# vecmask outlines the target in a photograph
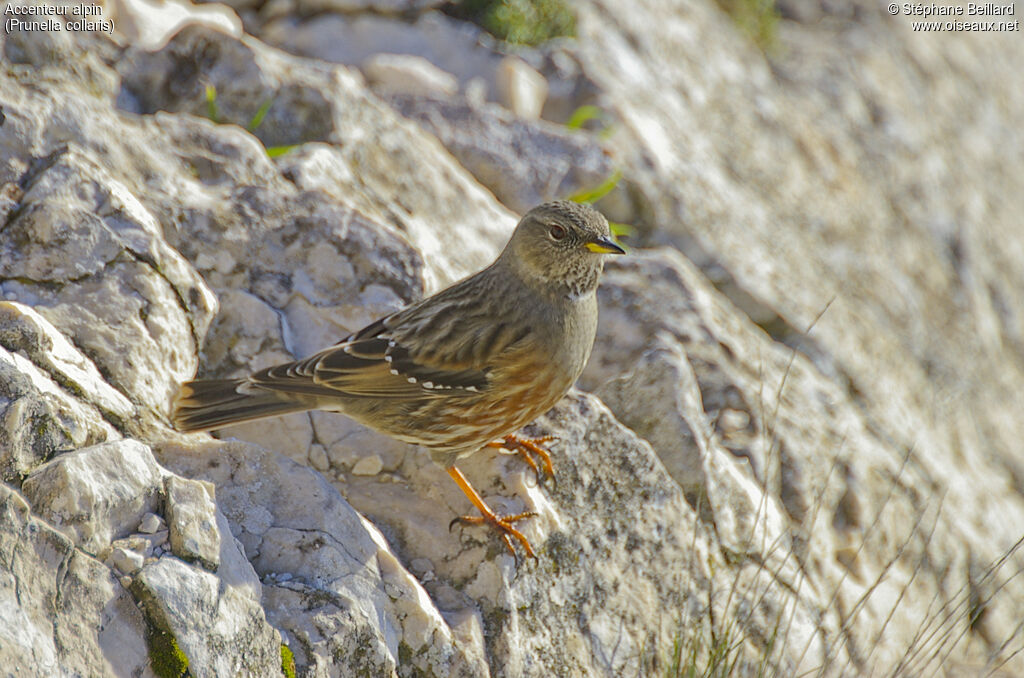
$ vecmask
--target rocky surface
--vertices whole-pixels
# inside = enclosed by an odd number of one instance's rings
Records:
[[[597,187],[615,173],[613,161],[592,135],[576,132],[548,122],[522,119],[500,106],[492,104],[477,104],[455,98],[442,100],[432,96],[401,93],[385,93],[387,100],[404,115],[414,120],[439,139],[459,162],[465,167],[505,205],[521,213],[542,202],[558,199]]]
[[[437,2],[231,2],[233,8],[120,2],[117,35],[64,31],[5,32],[0,85],[0,659],[18,676],[272,676],[295,668],[299,676],[672,676],[728,669],[734,675],[977,675],[1022,673],[1024,474],[1018,441],[1024,436],[1024,234],[1019,227],[1024,94],[1014,85],[1023,47],[1013,34],[918,34],[874,4],[785,4],[770,41],[757,45],[714,4],[578,2],[578,39],[514,49],[432,9]],[[554,436],[555,481],[539,481],[518,457],[487,449],[459,466],[498,511],[538,513],[522,526],[540,558],[519,563],[484,529],[448,524],[471,507],[428,455],[329,413],[304,413],[185,437],[166,424],[171,397],[185,378],[235,375],[313,351],[490,261],[521,212],[536,202],[591,189],[618,171],[622,178],[599,205],[612,219],[632,224],[638,249],[608,266],[600,294],[602,313],[594,354],[578,387],[527,432]],[[563,123],[582,105],[597,105],[594,120],[570,131]]]
[[[15,490],[5,485],[0,488],[0,557],[3,563],[3,573],[0,577],[0,607],[3,611],[4,624],[0,628],[0,658],[9,674],[32,676],[80,674],[101,675],[144,675],[148,661],[143,619],[132,598],[109,568],[76,547],[68,537],[33,515],[28,504]]]

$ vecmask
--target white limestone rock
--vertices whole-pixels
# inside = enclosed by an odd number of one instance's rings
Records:
[[[0,625],[0,664],[9,675],[38,677],[70,674],[100,676],[144,675],[149,662],[145,638],[145,624],[133,600],[106,566],[77,549],[68,538],[31,514],[26,501],[6,485],[0,485]]]
[[[20,303],[4,301],[0,303],[0,344],[11,350],[21,351],[37,366],[46,370],[51,376],[77,396],[94,405],[106,414],[121,421],[131,418],[135,412],[133,404],[119,392],[108,385],[96,368],[95,364],[85,356],[62,334],[43,317],[30,307]]]
[[[233,540],[225,540],[217,574],[190,565],[168,554],[142,568],[133,579],[131,589],[145,613],[149,624],[159,631],[169,633],[188,660],[189,672],[198,678],[228,675],[275,675],[281,670],[280,635],[267,623],[260,601],[259,582]]]
[[[594,136],[540,120],[523,120],[497,105],[474,105],[467,100],[395,94],[386,99],[404,115],[414,120],[439,139],[452,154],[480,183],[489,188],[502,203],[517,212],[524,213],[537,204],[551,200],[563,199],[580,192],[594,189],[615,175],[614,161]]]
[[[415,578],[406,571],[376,528],[358,515],[320,475],[283,457],[246,443],[192,440],[187,443],[167,443],[160,448],[160,458],[178,473],[214,482],[220,505],[258,574],[264,579],[263,596],[268,620],[280,630],[302,669],[320,677],[365,671],[388,674],[401,666],[439,675],[470,676],[487,674],[481,647],[463,647],[455,643],[445,619]]]
[[[217,525],[214,487],[207,483],[167,475],[164,482],[166,508],[171,549],[176,556],[190,562],[198,562],[203,568],[216,572],[220,564],[221,538]]]
[[[132,575],[138,572],[144,564],[145,556],[137,551],[119,546],[116,546],[111,552],[110,559],[113,565],[122,573],[128,575]]]
[[[162,500],[164,471],[156,464],[149,447],[137,441],[129,439],[94,445],[60,455],[31,473],[24,481],[22,489],[34,512],[68,536],[77,547],[92,555],[98,555],[108,548],[112,540],[131,533],[145,514],[158,510]]]
[[[507,56],[501,60],[496,70],[495,80],[498,101],[517,116],[526,120],[536,120],[540,118],[548,92],[548,85],[544,76],[519,57]]]
[[[120,433],[104,419],[96,408],[80,401],[69,394],[47,374],[21,355],[0,347],[0,468],[0,475],[6,480],[27,475],[59,451],[81,447],[120,438]]]
[[[376,91],[387,93],[418,95],[453,96],[458,90],[458,81],[454,76],[438,68],[425,59],[414,55],[379,53],[365,60],[360,68]]]
[[[158,222],[125,185],[113,178],[90,154],[72,146],[57,150],[33,176],[17,216],[5,228],[5,237],[0,242],[0,291],[29,306],[68,337],[129,399],[154,410],[164,410],[177,384],[195,371],[195,344],[214,313],[216,300],[192,267],[162,239]],[[105,405],[123,413],[127,407],[122,401],[114,402],[108,389]],[[105,398],[102,389],[95,396]]]
[[[134,46],[149,50],[159,49],[184,26],[192,24],[205,25],[238,39],[242,34],[242,23],[237,14],[229,8],[230,3],[208,3],[194,4],[185,0],[113,0],[106,4],[105,18],[111,21],[123,41]]]
[[[156,53],[130,52],[117,64],[126,90],[134,96],[141,114],[164,110],[207,115],[206,85],[215,87],[219,120],[246,126],[266,102],[272,102],[258,127],[252,131],[268,148],[319,141],[331,144],[314,152],[288,153],[280,159],[280,172],[301,189],[321,188],[329,195],[328,210],[343,205],[363,218],[393,227],[415,245],[427,262],[427,287],[433,289],[489,263],[515,223],[511,214],[499,208],[485,191],[430,137],[369,94],[360,76],[345,68],[296,59],[251,39],[233,41],[202,27],[189,27],[177,34],[164,49]],[[203,75],[171,88],[183,62],[194,61],[199,54],[205,55],[197,66]],[[393,178],[406,177],[399,186]]]
[[[375,14],[325,14],[304,18],[285,16],[268,22],[259,29],[260,38],[270,44],[294,54],[334,63],[360,67],[379,53],[399,53],[423,58],[438,68],[457,77],[461,90],[475,79],[485,83],[491,101],[495,100],[496,88],[493,84],[502,56],[486,45],[486,34],[478,27],[470,23],[455,20],[439,12],[424,12],[411,23],[398,17]]]
[[[763,570],[745,567],[737,573],[737,586],[757,592],[772,610],[789,610],[795,620],[820,620],[818,632],[795,622],[778,660],[793,663],[811,638],[814,655],[804,655],[805,668],[827,664],[846,653],[869,647],[881,662],[895,666],[906,653],[922,653],[918,631],[922,623],[937,624],[936,606],[944,610],[944,633],[968,635],[969,617],[961,614],[957,591],[978,578],[977,566],[956,546],[974,538],[977,549],[988,549],[999,540],[999,524],[982,539],[963,511],[944,512],[940,495],[915,489],[918,482],[931,487],[942,470],[909,464],[906,450],[894,449],[878,437],[870,416],[805,357],[773,342],[729,303],[692,264],[673,251],[664,250],[609,264],[600,293],[602,312],[593,358],[582,382],[599,385],[636,355],[629,368],[597,389],[623,421],[650,440],[695,507],[703,507],[715,525],[716,543],[728,553],[753,558]],[[999,492],[1001,510],[1013,516],[1024,511],[1024,504],[1001,489],[994,470],[979,463],[960,477]],[[986,606],[1007,615],[1018,595],[1002,566],[988,570],[983,579],[1005,582],[1000,593],[987,588]],[[861,624],[852,627],[834,614],[836,603],[844,610],[857,605]],[[981,639],[969,639],[962,652],[983,654]],[[871,630],[885,624],[884,642]],[[934,665],[936,657],[921,656],[923,664]],[[754,624],[748,631],[755,638],[760,632]]]
[[[153,513],[147,513],[139,524],[138,531],[145,534],[153,534],[160,530],[165,524],[165,523],[161,517]]]

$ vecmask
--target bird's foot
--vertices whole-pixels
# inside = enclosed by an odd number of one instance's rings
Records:
[[[499,532],[507,548],[513,556],[517,557],[512,539],[515,538],[522,546],[527,556],[536,559],[535,553],[527,538],[518,530],[514,527],[514,523],[537,515],[537,512],[530,511],[508,516],[500,516],[491,511],[483,516],[463,516],[455,518],[449,525],[449,529],[457,522],[465,524],[478,525],[487,525]]]
[[[488,525],[500,533],[505,544],[515,558],[516,552],[512,539],[515,538],[522,546],[527,556],[536,559],[535,553],[527,538],[520,531],[515,528],[514,524],[524,519],[536,516],[536,512],[530,511],[508,516],[501,516],[495,513],[472,487],[462,473],[454,465],[447,469],[450,475],[481,514],[480,516],[464,516],[456,518],[449,524],[449,530],[456,523],[479,525]]]
[[[543,445],[554,440],[555,436],[549,435],[536,438],[524,438],[513,434],[506,436],[501,440],[488,443],[486,447],[501,448],[517,453],[534,471],[539,483],[545,476],[555,479],[553,467],[550,455]],[[543,466],[543,474],[540,467],[534,457],[539,457],[540,461]]]

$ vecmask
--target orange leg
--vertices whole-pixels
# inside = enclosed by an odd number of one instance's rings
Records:
[[[553,440],[555,436],[545,436],[533,439],[520,437],[515,435],[507,435],[502,440],[490,442],[485,446],[493,448],[502,448],[516,452],[527,462],[534,471],[538,480],[542,480],[542,473],[532,455],[539,457],[544,467],[544,475],[554,478],[553,467],[549,453],[542,445]]]
[[[455,520],[473,524],[486,524],[490,525],[499,531],[508,549],[515,556],[515,550],[511,538],[515,537],[523,547],[528,557],[537,558],[527,538],[512,525],[516,522],[537,515],[535,512],[526,512],[510,516],[499,516],[491,510],[461,472],[454,465],[446,469],[456,483],[481,514],[481,517],[465,516]]]

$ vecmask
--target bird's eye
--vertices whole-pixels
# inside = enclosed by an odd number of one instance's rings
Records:
[[[553,239],[558,240],[563,239],[566,235],[566,230],[561,226],[556,224],[550,226],[549,234]]]

